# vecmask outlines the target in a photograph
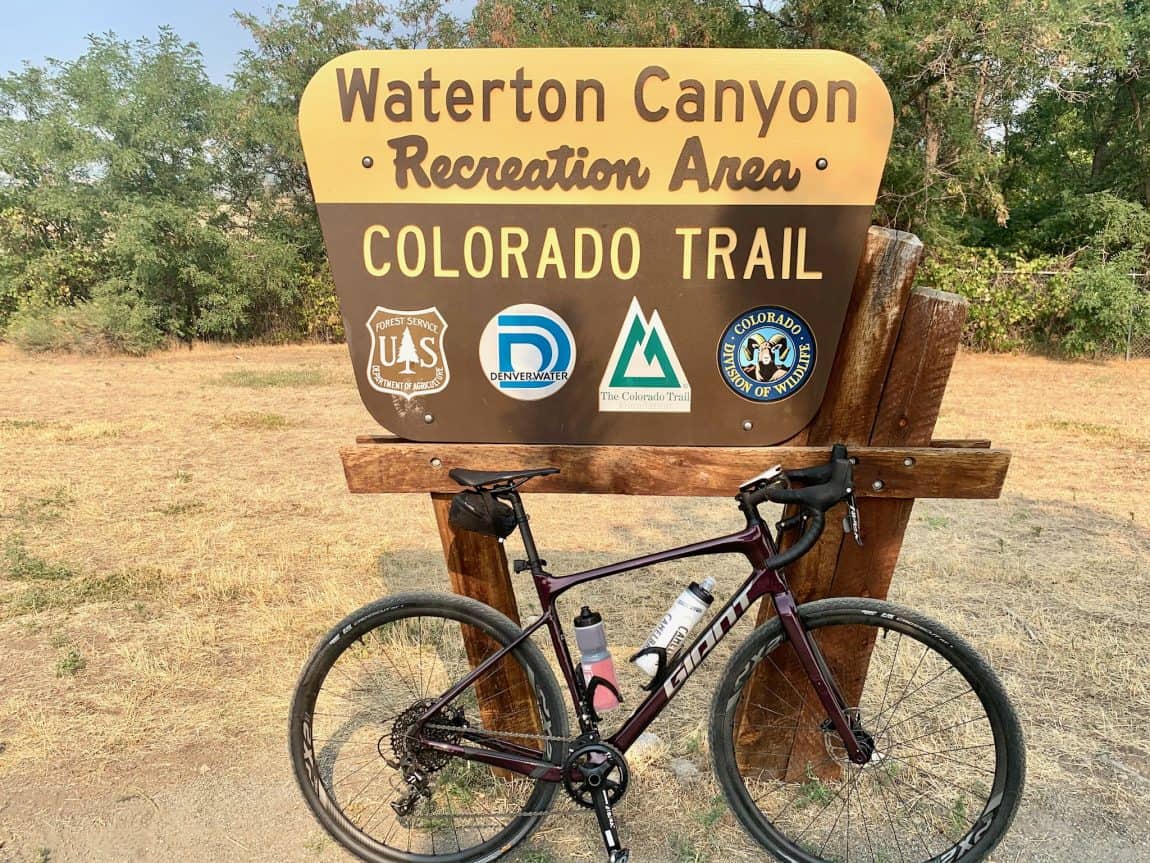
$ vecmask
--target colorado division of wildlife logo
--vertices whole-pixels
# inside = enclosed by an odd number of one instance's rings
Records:
[[[653,310],[649,321],[645,316],[637,298],[633,297],[600,384],[599,407],[600,412],[689,412],[691,408],[691,390],[677,355],[657,310]]]
[[[751,401],[772,402],[787,398],[795,393],[806,383],[815,361],[815,343],[810,327],[796,314],[780,307],[762,306],[745,312],[728,326],[719,345],[718,360],[723,379],[734,392]]]
[[[448,324],[435,307],[411,311],[396,310],[377,306],[365,324],[373,336],[367,378],[371,387],[380,392],[404,397],[409,400],[416,396],[438,393],[446,388],[450,379],[443,339]]]
[[[555,393],[567,383],[576,361],[575,343],[570,328],[558,314],[541,305],[525,303],[507,307],[488,321],[480,339],[479,358],[488,381],[499,391],[516,400],[533,401],[545,398]]]

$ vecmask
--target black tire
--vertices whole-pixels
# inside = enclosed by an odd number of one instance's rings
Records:
[[[875,737],[876,755],[862,767],[847,761],[840,738],[820,726],[827,718],[776,617],[754,631],[730,659],[711,706],[710,739],[716,777],[735,816],[754,839],[777,858],[792,863],[928,862],[933,863],[973,863],[986,857],[1009,827],[1019,802],[1025,774],[1024,744],[1019,722],[995,673],[965,641],[922,615],[883,602],[852,598],[823,600],[800,606],[799,613],[851,708],[857,708],[862,727]],[[751,672],[764,663],[779,686],[749,696]],[[871,650],[869,673],[849,672],[867,664],[858,661],[860,643]],[[761,726],[762,737],[744,730],[744,710],[750,727]]]
[[[409,593],[386,598],[361,608],[341,621],[320,641],[302,671],[290,710],[289,747],[293,770],[307,804],[328,834],[353,854],[366,861],[459,863],[495,859],[532,834],[552,802],[559,785],[525,777],[498,778],[488,766],[420,747],[414,735],[405,733],[407,718],[423,711],[414,705],[443,693],[472,668],[463,643],[463,625],[486,634],[483,658],[511,643],[521,630],[504,615],[473,599],[440,593]],[[524,710],[545,736],[567,737],[567,712],[554,674],[537,647],[527,640],[485,672],[481,680],[505,687],[507,674],[524,673],[536,701]],[[466,720],[470,728],[499,724],[499,732],[525,728],[518,717],[481,710],[482,695],[472,686],[451,702],[464,712],[441,721],[441,727]],[[411,789],[397,765],[405,759],[428,775],[430,796],[414,798],[413,812],[402,816],[389,805],[409,797]],[[539,749],[550,763],[561,763],[565,751],[562,742],[522,739],[513,742]]]

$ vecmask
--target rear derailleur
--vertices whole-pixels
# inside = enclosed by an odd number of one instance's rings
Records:
[[[469,725],[461,708],[446,707],[432,717],[434,728],[420,727],[419,720],[434,703],[429,698],[417,702],[401,714],[394,722],[390,736],[381,737],[377,745],[380,754],[392,769],[397,770],[408,787],[407,795],[390,803],[392,809],[401,817],[411,815],[421,798],[430,800],[432,795],[430,780],[450,759],[450,755],[424,745],[423,740],[458,743],[462,732]],[[388,742],[395,758],[388,758],[384,751]]]
[[[409,788],[408,793],[402,798],[391,801],[390,805],[397,815],[401,817],[410,816],[414,811],[420,799],[431,799],[431,790],[429,786],[430,771],[425,772],[409,757],[405,757],[397,766]]]

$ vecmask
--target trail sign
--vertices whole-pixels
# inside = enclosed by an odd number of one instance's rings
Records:
[[[860,61],[838,52],[665,49],[494,50],[353,52],[331,61],[316,74],[301,100],[300,129],[361,396],[376,421],[405,438],[430,441],[620,444],[762,445],[783,441],[807,425],[822,402],[894,124],[889,97],[877,75]]]

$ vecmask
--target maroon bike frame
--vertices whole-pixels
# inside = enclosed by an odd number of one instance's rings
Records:
[[[533,578],[543,613],[509,644],[486,659],[427,708],[419,723],[427,722],[489,668],[546,625],[584,733],[593,729],[584,684],[577,672],[556,609],[556,601],[567,590],[587,582],[658,564],[692,557],[734,553],[742,554],[752,566],[752,573],[694,641],[667,667],[660,686],[652,690],[607,742],[624,753],[659,714],[698,667],[758,599],[769,594],[785,632],[832,725],[840,737],[852,762],[865,764],[870,754],[863,752],[855,736],[844,701],[817,649],[806,633],[782,571],[767,566],[777,552],[777,545],[754,505],[742,494],[739,498],[748,525],[739,532],[560,577],[543,573],[517,492],[511,495],[532,565]],[[465,729],[460,736],[484,748],[423,738],[420,745],[546,781],[562,781],[562,767],[544,759],[541,751],[510,742],[478,729]]]

